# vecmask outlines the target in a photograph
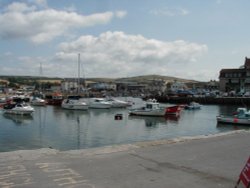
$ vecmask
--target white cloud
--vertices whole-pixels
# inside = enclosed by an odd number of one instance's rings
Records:
[[[163,7],[163,8],[151,10],[150,13],[157,16],[167,16],[171,17],[176,16],[184,16],[189,14],[190,12],[187,10],[183,8],[177,8]]]
[[[58,52],[52,57],[16,57],[6,58],[2,57],[2,60],[12,61],[6,65],[2,65],[0,72],[0,74],[34,75],[38,75],[40,62],[43,64],[43,72],[44,76],[73,77],[77,77],[77,70],[78,54],[81,53],[81,62],[83,66],[81,73],[86,75],[86,77],[111,77],[115,78],[149,74],[156,74],[174,76],[185,78],[201,79],[211,75],[211,74],[204,74],[198,71],[195,66],[200,64],[198,59],[207,52],[207,46],[203,44],[198,44],[180,40],[169,42],[146,38],[141,35],[131,35],[121,32],[106,32],[96,36],[89,35],[79,37],[76,41],[61,43],[58,47]]]
[[[26,12],[33,11],[37,8],[34,6],[28,6],[27,4],[18,2],[15,2],[11,4],[6,7],[5,10],[7,12],[14,12],[12,13],[19,12]]]
[[[39,9],[39,11],[35,5],[28,5],[24,3],[18,3],[14,2],[6,7],[4,12],[0,15],[0,38],[8,39],[19,38],[25,38],[30,40],[35,43],[42,43],[50,41],[57,37],[67,34],[69,30],[77,28],[82,28],[89,27],[101,24],[106,24],[116,17],[121,18],[125,16],[126,12],[122,11],[114,12],[107,12],[92,14],[87,16],[78,14],[76,12],[60,11],[53,9]],[[45,6],[47,3],[41,0],[36,2]]]
[[[207,51],[207,46],[202,44],[192,43],[182,40],[170,42],[166,42],[153,39],[148,39],[140,35],[128,35],[122,32],[106,32],[97,37],[89,35],[87,36],[82,36],[76,40],[69,43],[62,43],[59,47],[59,52],[55,55],[54,60],[56,62],[60,62],[65,65],[68,64],[69,68],[71,63],[75,64],[77,62],[76,58],[78,53],[81,53],[81,58],[84,65],[84,69],[88,77],[120,77],[147,74],[157,74],[168,75],[169,73],[174,74],[174,72],[169,72],[169,67],[174,64],[180,64],[181,66],[185,66],[189,63],[196,62],[197,58]]]
[[[127,14],[127,12],[125,11],[116,11],[115,13],[118,18],[124,18]]]
[[[47,7],[47,1],[45,0],[33,0],[36,4],[43,7]]]

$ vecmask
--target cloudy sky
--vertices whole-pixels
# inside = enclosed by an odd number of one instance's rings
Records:
[[[243,64],[246,56],[250,57],[250,26],[249,22],[250,14],[250,0],[211,0],[207,1],[193,0],[126,0],[22,0],[18,1],[8,0],[0,0],[0,75],[23,75],[40,76],[39,68],[42,64],[42,76],[73,77],[77,76],[77,71],[78,54],[80,54],[81,70],[81,75],[87,77],[109,77],[113,78],[134,76],[150,74],[156,74],[205,81],[212,79],[218,80],[219,71],[223,68],[237,68]]]

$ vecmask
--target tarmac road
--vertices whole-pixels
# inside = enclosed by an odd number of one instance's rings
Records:
[[[240,173],[250,154],[250,131],[235,131],[233,133],[199,137],[136,143],[132,144],[71,151],[59,151],[51,149],[45,149],[26,151],[19,151],[0,153],[0,187],[8,188],[15,187],[22,187],[26,188],[33,187],[37,188],[52,187],[54,188],[59,187],[63,188],[67,187],[96,188],[187,188],[227,188],[234,187]]]

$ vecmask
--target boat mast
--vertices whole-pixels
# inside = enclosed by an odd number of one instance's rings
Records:
[[[77,83],[78,85],[77,90],[79,95],[80,93],[80,52],[78,55],[78,83]]]
[[[41,82],[42,74],[43,74],[42,69],[42,63],[40,63],[39,72],[39,95],[41,91],[42,92]]]

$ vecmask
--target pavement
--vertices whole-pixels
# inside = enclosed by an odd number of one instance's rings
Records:
[[[0,153],[0,187],[7,188],[17,187],[20,188],[45,188],[55,187],[66,188],[126,188],[194,188],[227,188],[234,187],[238,179],[239,175],[247,160],[250,154],[250,131],[235,131],[233,132],[220,134],[195,137],[187,137],[169,140],[162,140],[136,143],[132,144],[109,146],[105,147],[70,151],[60,151],[46,148],[37,150],[24,150],[2,153]],[[243,188],[243,185],[238,186]]]

